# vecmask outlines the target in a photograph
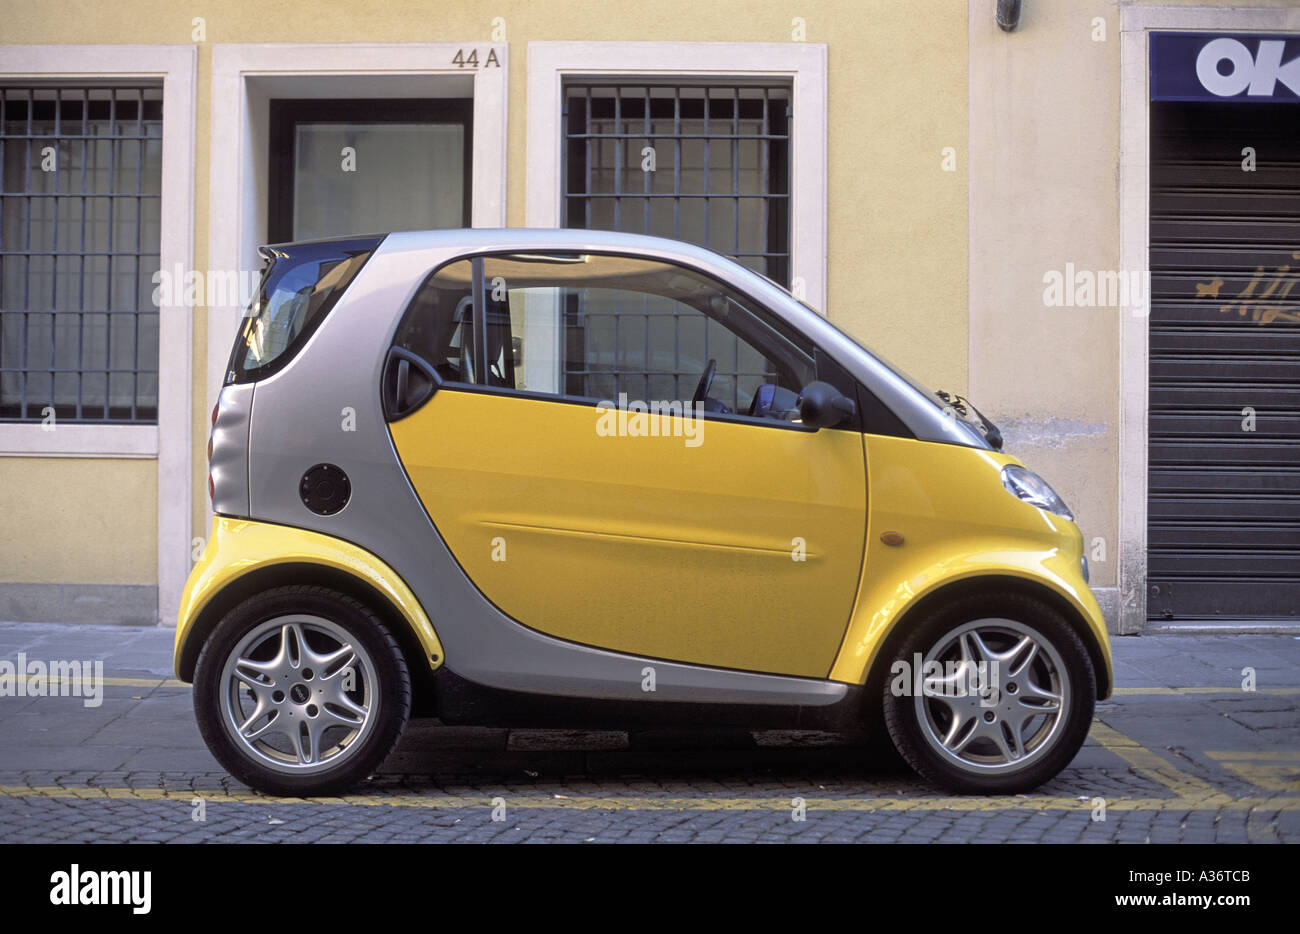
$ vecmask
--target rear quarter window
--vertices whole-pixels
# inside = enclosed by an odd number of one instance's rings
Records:
[[[268,377],[291,361],[349,286],[383,238],[370,237],[262,247],[261,253],[267,262],[258,291],[245,312],[232,354],[226,383],[250,382]]]

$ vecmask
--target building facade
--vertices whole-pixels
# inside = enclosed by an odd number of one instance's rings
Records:
[[[1287,2],[1239,4],[961,0],[810,0],[798,5],[593,2],[363,5],[292,0],[270,7],[217,0],[187,7],[160,1],[1,3],[0,32],[0,619],[174,621],[181,588],[208,529],[206,444],[210,415],[264,243],[376,230],[469,226],[572,226],[633,230],[695,241],[735,257],[786,286],[841,327],[928,384],[969,396],[1005,433],[1008,448],[1049,479],[1075,511],[1089,547],[1093,585],[1116,633],[1160,626],[1283,626],[1300,622],[1300,295],[1300,9]]]

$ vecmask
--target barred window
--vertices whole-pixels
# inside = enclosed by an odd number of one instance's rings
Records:
[[[162,135],[162,89],[159,85],[0,87],[0,421],[43,421],[51,412],[59,422],[156,424],[158,389],[158,310],[152,300],[154,272],[159,269]]]
[[[789,133],[791,97],[789,84],[745,82],[714,84],[610,83],[606,81],[566,81],[564,100],[563,224],[570,227],[643,233],[696,243],[727,255],[784,286],[790,286]],[[733,338],[722,338],[674,319],[666,340],[680,359],[717,359],[720,385],[739,386],[754,377],[746,370],[745,348]],[[610,339],[619,348],[613,359],[590,345],[578,359],[608,359],[610,378],[622,386],[620,375],[643,376],[646,366],[643,348],[624,349],[618,333],[654,335],[662,322],[647,315],[639,322],[626,310],[615,319],[571,320],[568,327],[594,341],[614,322],[620,326]],[[674,384],[698,378],[698,371],[671,373]]]

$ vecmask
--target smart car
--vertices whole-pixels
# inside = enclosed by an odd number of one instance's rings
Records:
[[[695,245],[645,236],[585,230],[479,229],[399,233],[267,246],[260,289],[244,316],[213,415],[209,447],[212,530],[184,591],[175,640],[176,676],[193,684],[197,723],[214,756],[238,780],[272,794],[329,794],[353,787],[379,769],[413,714],[448,724],[632,729],[677,724],[844,731],[882,724],[900,753],[925,779],[963,793],[1019,793],[1050,779],[1074,758],[1112,681],[1110,649],[1075,521],[1053,488],[1004,451],[997,428],[960,395],[926,389],[756,270]]]

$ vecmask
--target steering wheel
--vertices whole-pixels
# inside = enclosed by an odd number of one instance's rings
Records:
[[[716,359],[710,358],[695,391],[692,398],[692,405],[697,405],[706,399],[717,369],[717,363]]]

